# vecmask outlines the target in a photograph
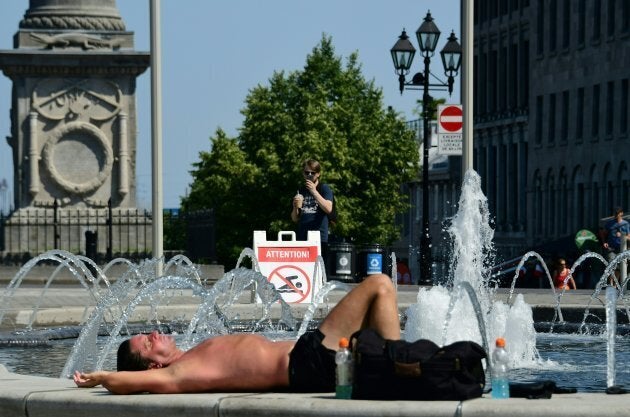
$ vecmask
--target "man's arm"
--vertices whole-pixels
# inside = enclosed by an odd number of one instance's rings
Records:
[[[333,207],[332,198],[333,200],[333,194],[331,189],[327,186],[322,186],[321,189],[322,193],[321,194],[315,185],[311,183],[311,186],[309,186],[309,182],[307,182],[307,187],[318,204],[324,213],[328,214],[332,211]]]
[[[291,214],[291,218],[294,223],[296,223],[299,221],[300,215],[300,210],[296,205],[294,201],[292,208]]]
[[[109,391],[115,394],[130,394],[143,392],[160,393],[177,393],[182,392],[180,384],[178,384],[172,372],[167,368],[162,368],[143,371],[125,372],[127,371],[119,372],[100,371],[89,373],[82,373],[75,370],[74,381],[78,387],[90,388],[100,384]]]

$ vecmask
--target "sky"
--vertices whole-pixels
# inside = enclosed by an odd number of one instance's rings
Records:
[[[429,10],[442,33],[436,50],[442,50],[451,31],[460,39],[460,0],[320,0],[316,2],[300,0],[161,0],[162,105],[163,173],[163,208],[176,208],[192,182],[190,173],[201,152],[211,150],[211,138],[219,127],[231,136],[236,136],[243,121],[242,110],[249,91],[258,85],[266,85],[275,71],[293,72],[303,69],[308,55],[325,34],[331,37],[337,55],[345,58],[357,51],[364,78],[383,90],[385,107],[390,106],[408,120],[418,119],[414,111],[421,96],[421,91],[410,90],[400,94],[390,52],[403,28],[407,30],[413,44],[418,49],[415,32]],[[136,176],[138,207],[151,209],[151,144],[150,69],[138,77],[136,97],[138,107]],[[115,0],[128,31],[135,32],[135,50],[150,51],[150,29],[149,0]],[[13,49],[12,40],[29,5],[28,0],[0,0],[0,50]],[[10,121],[9,117],[11,82],[6,76],[0,74],[0,136],[4,138],[10,134]],[[0,184],[5,178],[12,189],[13,165],[10,145],[3,138],[0,143]],[[446,92],[432,92],[432,96],[446,98],[448,103],[460,103],[459,85],[461,81],[457,76],[454,93],[450,98]],[[444,80],[443,68],[438,52],[431,63],[431,72]],[[422,63],[417,52],[411,74],[421,71]],[[10,188],[4,199],[11,199],[12,192]]]

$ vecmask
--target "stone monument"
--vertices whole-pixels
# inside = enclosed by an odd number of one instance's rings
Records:
[[[126,30],[114,0],[31,0],[14,38],[14,49],[0,51],[0,69],[12,82],[11,130],[7,140],[12,150],[14,169],[14,211],[5,226],[4,249],[6,253],[36,253],[59,247],[74,252],[85,252],[84,232],[97,232],[99,253],[115,248],[113,252],[150,251],[150,219],[137,209],[135,168],[136,152],[136,107],[135,100],[136,78],[149,67],[150,53],[134,51],[133,33]],[[135,225],[149,226],[148,234]]]

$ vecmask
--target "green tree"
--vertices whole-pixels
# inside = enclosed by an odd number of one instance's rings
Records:
[[[244,247],[251,247],[252,230],[266,230],[270,233],[296,228],[290,219],[291,199],[302,182],[301,161],[310,157],[318,159],[323,166],[322,180],[334,190],[339,217],[334,233],[357,243],[390,243],[400,235],[394,221],[395,215],[408,208],[399,186],[417,176],[418,150],[413,133],[394,112],[384,108],[381,89],[363,78],[356,53],[351,54],[344,65],[340,57],[335,56],[331,38],[324,35],[320,42],[307,57],[304,69],[290,73],[275,72],[266,86],[259,85],[249,91],[243,111],[244,123],[237,138],[228,138],[220,129],[212,139],[212,151],[200,153],[200,161],[194,164],[192,190],[182,204],[189,209],[214,207],[217,224],[217,250],[220,261],[227,265],[231,264]]]
[[[446,103],[446,99],[442,98],[436,99],[431,96],[428,107],[429,116],[429,120],[436,120],[437,116],[438,106]],[[423,103],[422,99],[418,99],[416,103],[416,107],[413,111],[413,114],[417,115],[419,118],[423,118]]]

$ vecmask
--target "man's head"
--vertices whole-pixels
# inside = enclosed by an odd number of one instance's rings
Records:
[[[616,218],[623,217],[623,215],[624,213],[622,208],[620,207],[615,207],[614,211],[613,212],[613,216]]]
[[[118,371],[134,371],[165,367],[181,353],[177,348],[174,339],[170,336],[161,334],[156,331],[154,331],[149,334],[139,334],[121,343],[118,350],[117,359],[117,367]]]
[[[150,361],[146,359],[142,358],[138,352],[132,352],[131,348],[130,339],[127,339],[120,344],[117,353],[117,371],[138,371],[150,369],[149,368]]]
[[[306,159],[303,164],[303,175],[305,179],[314,182],[318,181],[321,171],[321,165],[317,160],[313,159]]]

